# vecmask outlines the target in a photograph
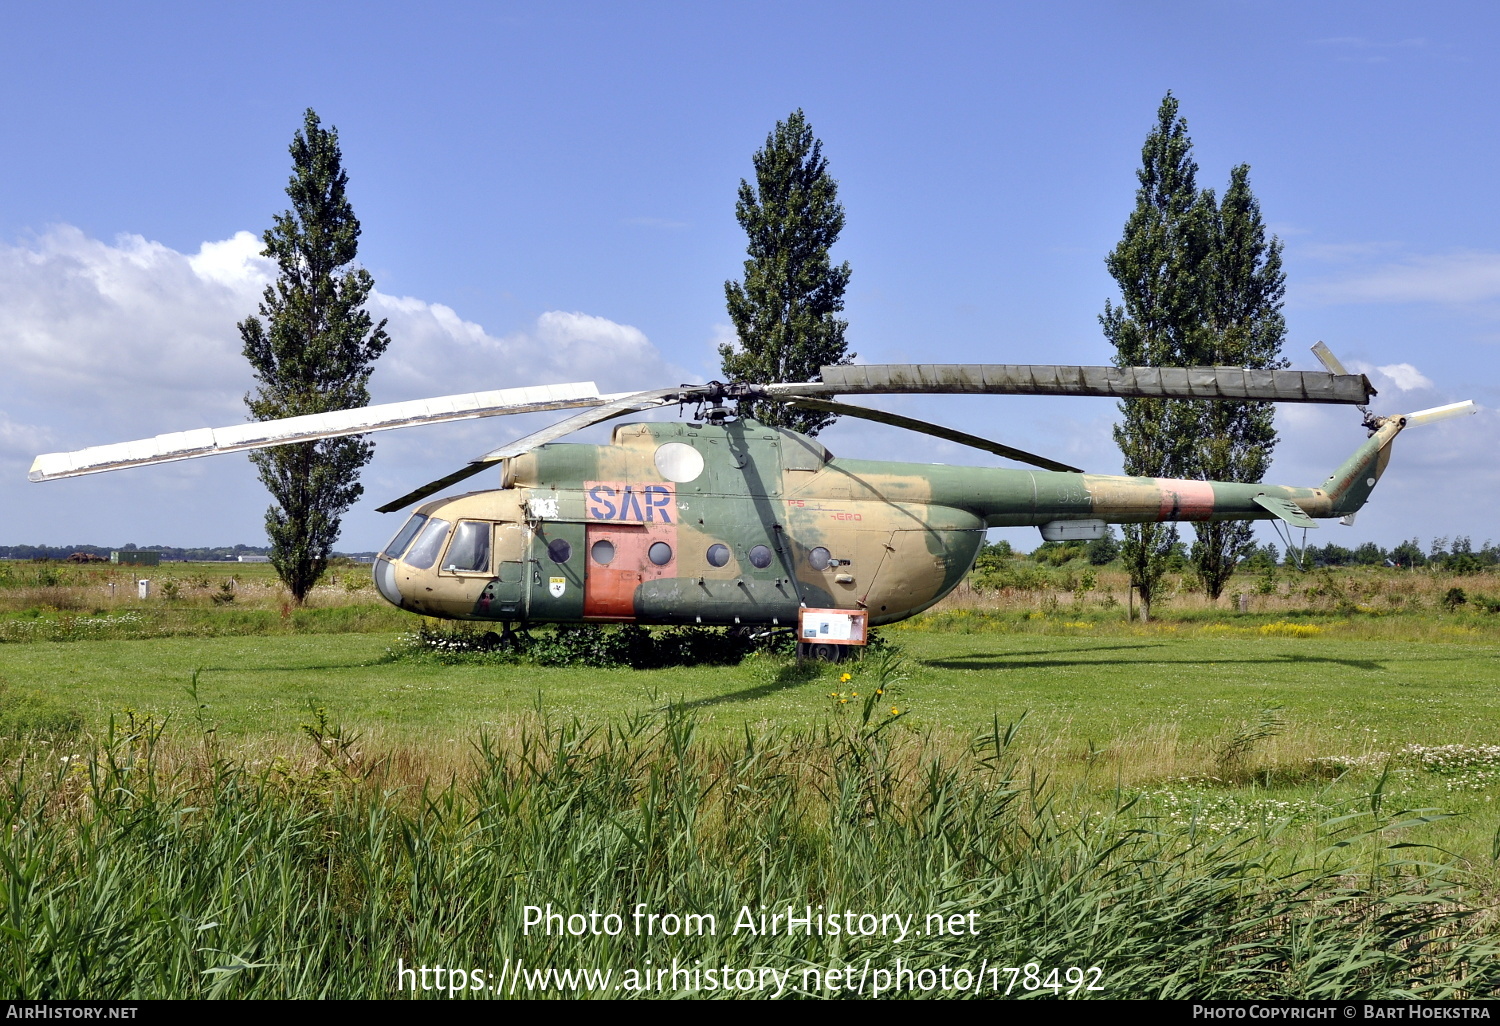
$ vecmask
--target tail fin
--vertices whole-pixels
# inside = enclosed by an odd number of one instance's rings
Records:
[[[1369,439],[1321,486],[1331,499],[1333,515],[1351,515],[1363,506],[1389,462],[1391,441],[1404,429],[1454,417],[1475,414],[1478,410],[1472,399],[1403,415],[1367,420],[1375,429]]]
[[[1363,506],[1388,465],[1391,441],[1407,426],[1407,418],[1398,416],[1385,419],[1367,441],[1358,448],[1321,486],[1331,499],[1333,516],[1342,516],[1354,513]]]

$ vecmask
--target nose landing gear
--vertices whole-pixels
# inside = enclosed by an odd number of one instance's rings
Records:
[[[500,633],[492,631],[486,633],[483,639],[487,649],[499,651],[523,651],[530,639],[523,623],[520,630],[513,629],[511,622],[503,622]]]

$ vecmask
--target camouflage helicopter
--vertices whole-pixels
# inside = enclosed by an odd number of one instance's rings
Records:
[[[969,571],[990,527],[1036,525],[1047,541],[1101,538],[1110,523],[1273,519],[1291,527],[1317,527],[1316,518],[1353,518],[1385,470],[1394,437],[1407,427],[1475,410],[1471,401],[1405,415],[1378,417],[1366,407],[1375,391],[1364,375],[1349,374],[1319,342],[1324,371],[992,365],[876,365],[823,367],[819,382],[681,386],[637,393],[601,395],[592,382],[500,390],[178,433],[38,457],[28,477],[40,481],[236,451],[454,420],[574,408],[583,412],[480,456],[459,470],[378,508],[385,513],[420,504],[374,562],[378,593],[401,609],[427,616],[498,623],[506,636],[531,624],[580,622],[796,628],[802,654],[837,661],[873,627],[909,618],[946,596]],[[919,420],[833,400],[831,396],[881,393],[983,393],[1340,403],[1358,406],[1370,436],[1320,487],[1301,487],[1098,475],[1003,444]],[[994,453],[1037,469],[984,468],[837,458],[813,438],[760,422],[731,408],[751,402],[773,402],[898,426]],[[589,425],[672,404],[694,407],[692,420],[620,424],[606,446],[557,441]],[[430,498],[479,473],[498,468],[500,487]]]

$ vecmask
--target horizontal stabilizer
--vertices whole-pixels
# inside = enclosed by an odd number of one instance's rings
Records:
[[[33,483],[124,468],[426,424],[477,418],[601,405],[604,401],[592,381],[487,391],[380,405],[216,428],[205,428],[165,434],[141,440],[90,447],[72,452],[38,455],[27,476]]]
[[[1272,513],[1278,518],[1293,526],[1303,528],[1318,528],[1318,523],[1307,515],[1299,506],[1287,499],[1259,494],[1252,498],[1258,504]]]
[[[897,364],[822,366],[820,384],[770,386],[771,391],[823,394],[915,393],[966,393],[1097,396],[1131,398],[1166,398],[1364,404],[1377,392],[1363,374],[1337,374],[1321,371],[1255,370],[1238,367],[1116,367],[1037,365]]]

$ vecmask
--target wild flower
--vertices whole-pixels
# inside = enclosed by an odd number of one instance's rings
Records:
[[[1259,633],[1266,636],[1303,637],[1315,637],[1325,632],[1325,627],[1309,624],[1295,624],[1284,621],[1262,625],[1259,629]]]

